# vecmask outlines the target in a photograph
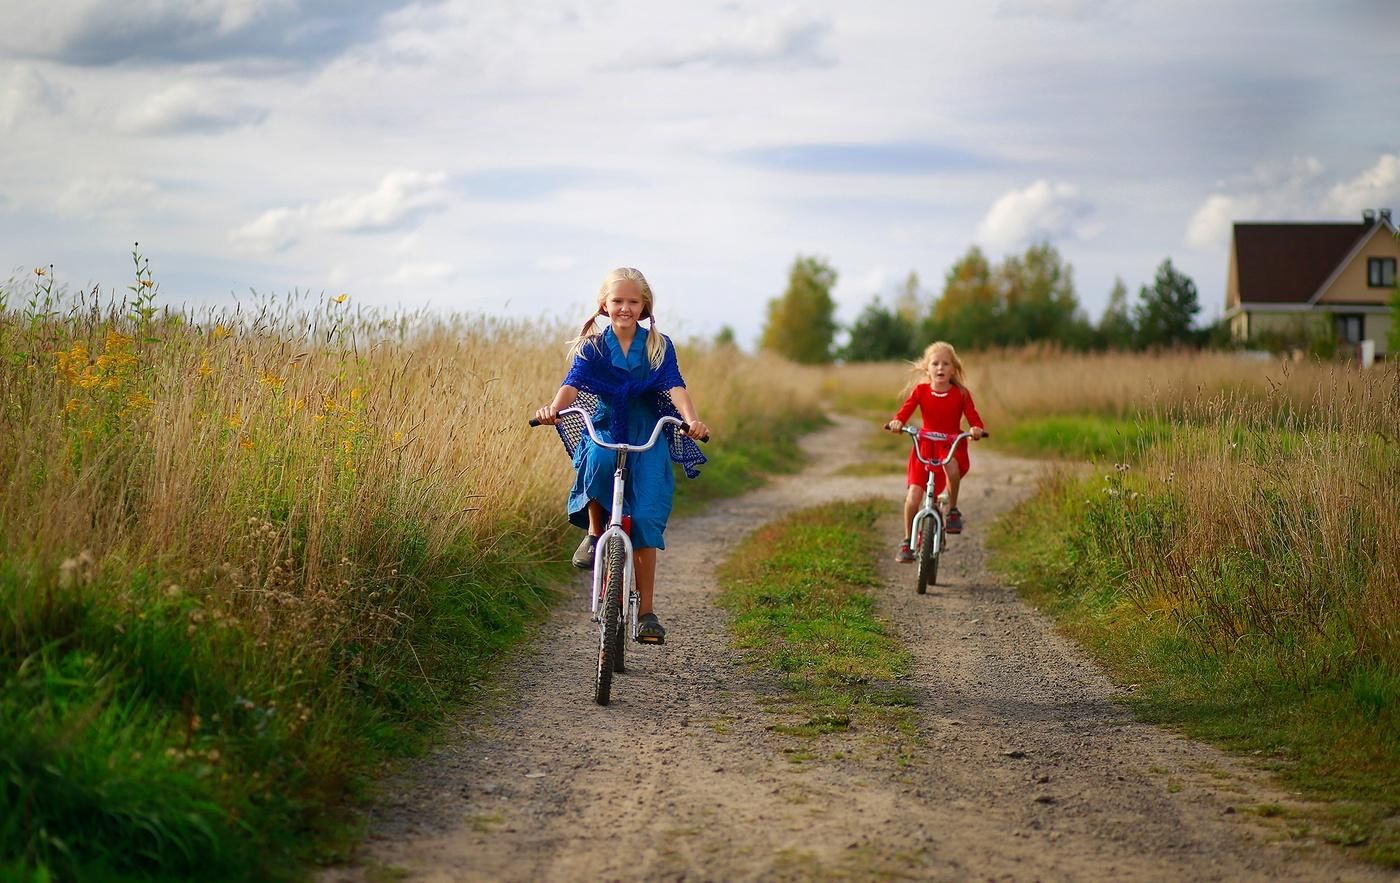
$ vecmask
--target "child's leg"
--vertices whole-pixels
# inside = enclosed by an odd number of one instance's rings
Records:
[[[639,594],[639,616],[643,616],[653,611],[653,596],[657,558],[657,548],[634,548],[634,566],[636,586]]]
[[[921,506],[922,502],[923,488],[918,486],[910,485],[907,490],[906,499],[904,505],[905,539],[912,538],[912,526],[914,517]]]
[[[960,467],[956,459],[952,459],[944,466],[947,479],[947,491],[949,499],[949,509],[957,508],[958,493],[960,481],[962,475]]]
[[[600,536],[606,526],[607,514],[602,504],[596,500],[590,499],[587,506],[589,525],[588,531],[590,535],[596,537]]]

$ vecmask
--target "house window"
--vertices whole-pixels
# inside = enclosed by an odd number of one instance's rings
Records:
[[[1348,344],[1358,344],[1362,339],[1364,316],[1357,314],[1337,315],[1334,317],[1336,336],[1339,343]]]
[[[1368,287],[1392,287],[1395,283],[1397,262],[1396,258],[1368,258]]]

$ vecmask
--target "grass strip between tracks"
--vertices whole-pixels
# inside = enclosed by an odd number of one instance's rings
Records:
[[[860,733],[899,746],[901,757],[907,757],[913,741],[913,695],[904,682],[910,670],[911,657],[879,616],[871,588],[879,583],[876,565],[880,547],[874,525],[886,501],[829,504],[802,511],[761,527],[747,537],[721,569],[721,605],[731,613],[734,639],[752,664],[777,676],[787,693],[781,702],[790,722],[772,726],[776,732],[812,738],[831,733]],[[813,756],[816,748],[789,752],[796,762]]]

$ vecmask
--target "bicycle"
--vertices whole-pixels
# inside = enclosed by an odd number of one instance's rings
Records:
[[[662,416],[657,422],[647,442],[640,445],[610,443],[599,437],[588,411],[577,406],[558,410],[557,416],[576,415],[581,418],[587,433],[596,446],[617,452],[609,525],[597,540],[590,597],[591,620],[600,625],[599,653],[594,688],[594,700],[598,705],[609,705],[613,673],[625,671],[625,646],[628,638],[643,644],[655,644],[661,641],[643,639],[638,637],[640,596],[635,584],[634,552],[630,536],[630,516],[622,515],[626,477],[627,454],[644,452],[654,447],[666,425],[673,425],[689,433],[689,424],[676,417]],[[541,425],[537,419],[530,419],[529,424],[532,428]]]
[[[973,437],[970,432],[962,432],[953,437],[948,451],[942,459],[934,460],[925,458],[919,443],[921,439],[936,441],[949,441],[947,434],[904,426],[898,431],[910,436],[916,457],[927,469],[928,475],[921,507],[914,516],[910,540],[918,562],[916,590],[918,594],[926,594],[928,585],[936,585],[939,559],[946,540],[946,524],[949,500],[946,490],[937,496],[937,506],[933,506],[935,499],[936,470],[942,470],[953,457],[959,444]],[[990,434],[984,431],[982,437],[986,437]]]

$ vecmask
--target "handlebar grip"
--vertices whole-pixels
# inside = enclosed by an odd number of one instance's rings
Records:
[[[533,428],[542,425],[538,419],[531,418],[528,425]]]
[[[982,434],[982,438],[985,438],[990,437],[990,432],[984,429]]]
[[[688,434],[690,430],[690,426],[686,421],[682,421],[679,427],[684,433]],[[699,439],[700,442],[707,443],[710,437],[708,433]]]

